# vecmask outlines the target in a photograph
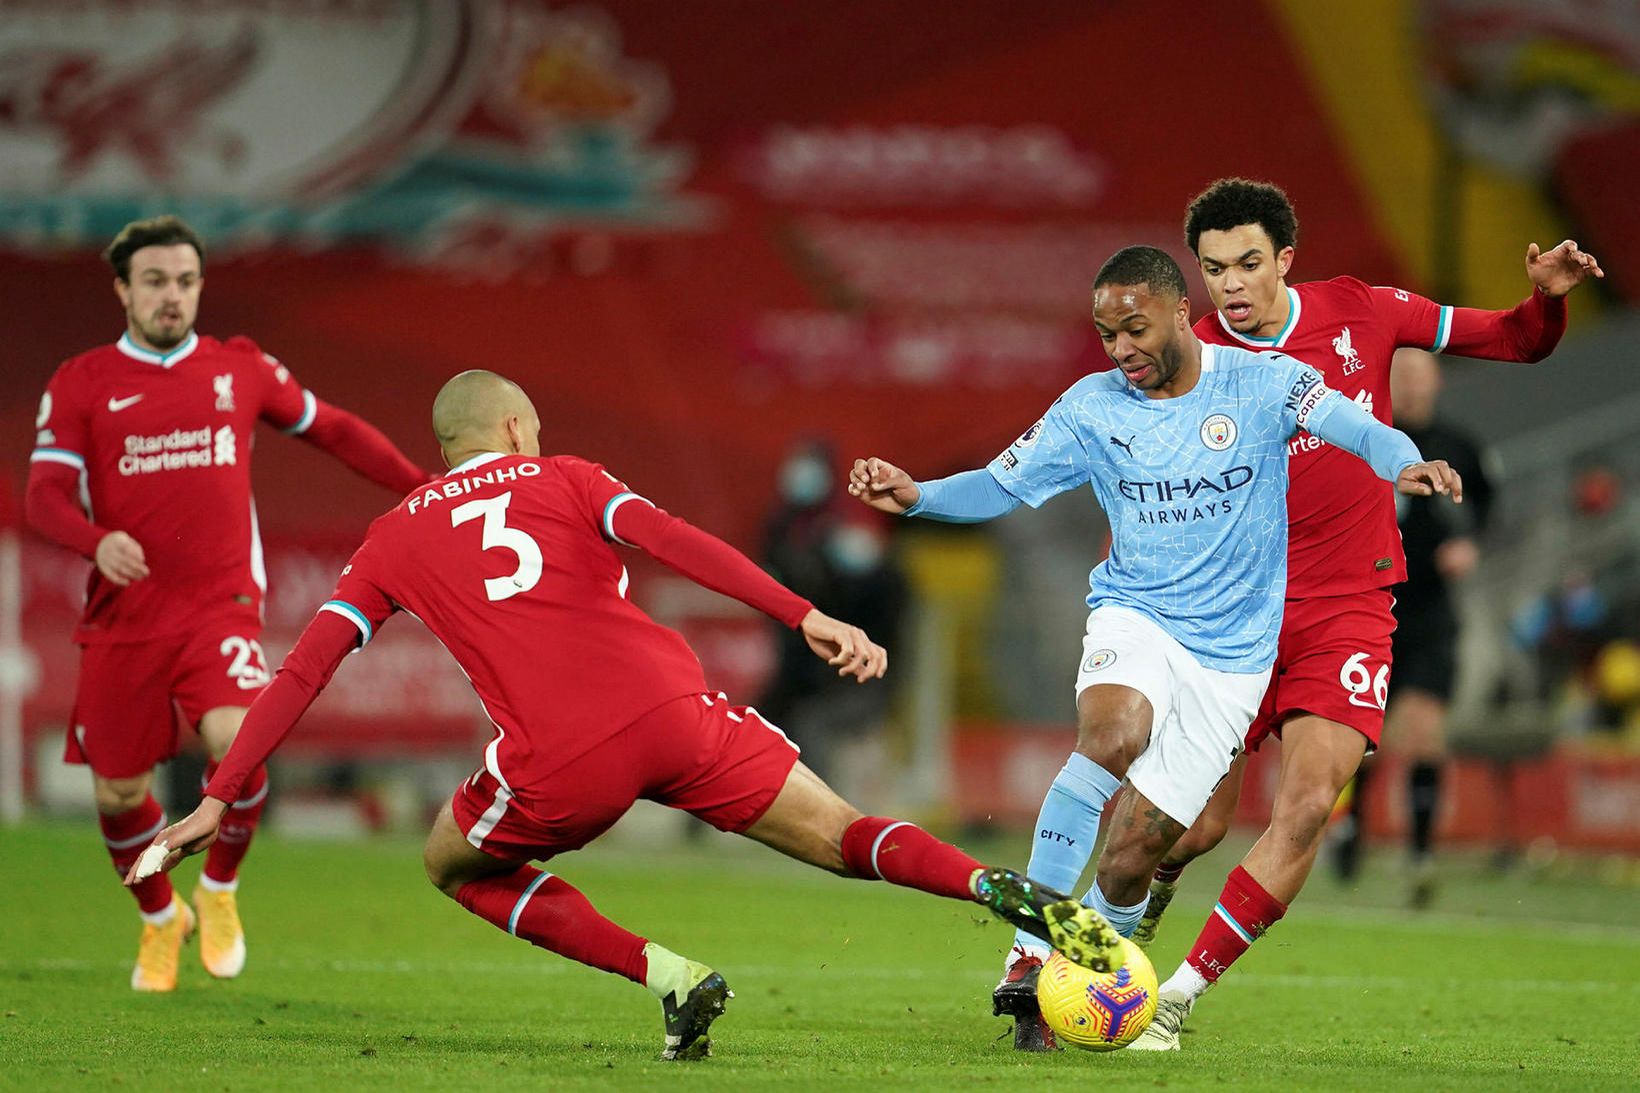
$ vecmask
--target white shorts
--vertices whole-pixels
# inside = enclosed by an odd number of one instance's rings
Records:
[[[1248,675],[1210,670],[1152,620],[1133,610],[1103,605],[1090,612],[1076,684],[1077,696],[1089,687],[1108,683],[1137,689],[1150,702],[1154,715],[1148,745],[1127,771],[1127,780],[1167,815],[1187,828],[1195,821],[1242,747],[1267,687],[1270,669]]]

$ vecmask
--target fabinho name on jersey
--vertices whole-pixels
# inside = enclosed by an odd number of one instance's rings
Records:
[[[526,462],[517,465],[492,469],[483,473],[470,473],[460,478],[431,484],[407,501],[407,512],[413,515],[429,506],[460,497],[484,485],[490,485],[539,476],[541,472],[540,463]]]

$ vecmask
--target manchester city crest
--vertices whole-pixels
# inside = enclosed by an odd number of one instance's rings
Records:
[[[1115,651],[1110,649],[1100,649],[1088,655],[1081,666],[1084,673],[1089,673],[1101,670],[1113,664],[1117,658]]]
[[[1203,422],[1200,433],[1202,441],[1207,448],[1214,451],[1224,451],[1233,444],[1237,435],[1236,425],[1230,417],[1224,414],[1215,414],[1210,416]]]

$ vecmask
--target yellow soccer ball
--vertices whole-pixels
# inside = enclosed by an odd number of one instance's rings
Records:
[[[1061,1041],[1091,1052],[1121,1049],[1134,1041],[1150,1023],[1157,1009],[1158,980],[1153,967],[1143,951],[1126,938],[1122,939],[1125,963],[1116,973],[1099,973],[1084,969],[1055,952],[1040,970],[1037,989],[1038,1005],[1046,1023]]]

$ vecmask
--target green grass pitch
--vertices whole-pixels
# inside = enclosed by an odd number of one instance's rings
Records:
[[[1630,1089],[1640,1073],[1640,933],[1635,891],[1567,877],[1535,881],[1457,869],[1435,914],[1399,913],[1400,879],[1385,860],[1348,894],[1320,874],[1294,910],[1199,1006],[1180,1054],[1016,1056],[988,1004],[1009,932],[976,908],[879,885],[836,879],[731,839],[666,852],[595,846],[553,864],[611,917],[723,972],[737,995],[714,1030],[715,1057],[697,1064],[661,1064],[659,1009],[643,989],[528,947],[466,914],[424,882],[416,842],[310,843],[264,837],[250,855],[241,896],[251,955],[241,980],[212,982],[189,947],[176,994],[139,997],[126,986],[139,925],[88,821],[29,825],[0,832],[8,882],[0,899],[0,1089],[485,1089],[866,1087],[944,1089],[1047,1081],[1048,1088],[1489,1089]],[[1224,851],[1188,872],[1154,954],[1164,978],[1194,935],[1234,856]],[[1022,838],[981,847],[1007,864],[1024,854]],[[182,892],[190,893],[198,858],[179,869]]]

